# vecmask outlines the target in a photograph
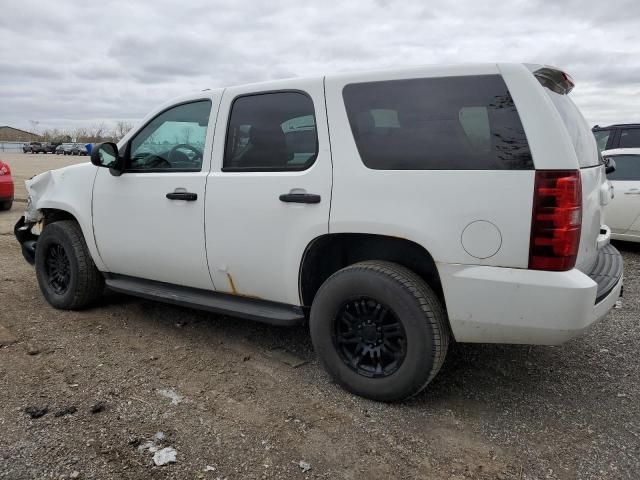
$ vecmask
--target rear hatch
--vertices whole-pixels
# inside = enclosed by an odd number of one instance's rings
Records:
[[[568,94],[573,87],[573,82],[569,76],[559,70],[547,67],[535,70],[534,74],[543,86],[546,93],[551,100],[561,118],[573,145],[579,163],[582,189],[582,225],[579,248],[575,267],[586,273],[590,272],[598,259],[598,242],[603,222],[603,208],[609,199],[609,192],[603,163],[594,137],[585,119]],[[604,247],[607,242],[600,242],[600,246]]]

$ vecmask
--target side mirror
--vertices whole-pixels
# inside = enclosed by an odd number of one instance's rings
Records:
[[[114,175],[119,175],[121,172],[121,164],[117,146],[115,143],[110,142],[107,142],[94,145],[91,151],[91,163],[99,167],[109,168]]]
[[[615,171],[616,169],[616,165],[615,160],[611,157],[606,157],[604,158],[605,170],[605,174],[609,174]]]

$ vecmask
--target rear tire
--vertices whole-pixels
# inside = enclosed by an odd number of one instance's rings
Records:
[[[9,201],[0,202],[0,211],[4,211],[9,210],[12,208],[13,200],[9,200]]]
[[[104,290],[104,279],[93,262],[79,225],[74,220],[65,220],[48,224],[44,229],[37,242],[35,260],[36,275],[41,291],[48,302],[55,308],[70,310],[82,309],[96,300]]]
[[[314,298],[310,319],[311,338],[322,364],[334,380],[352,393],[378,401],[393,401],[405,399],[419,393],[436,375],[444,362],[450,337],[446,313],[438,297],[426,282],[405,267],[387,261],[365,261],[342,269],[325,281]]]

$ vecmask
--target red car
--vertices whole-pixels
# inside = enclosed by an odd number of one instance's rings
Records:
[[[14,185],[9,165],[0,160],[0,210],[7,210],[11,209],[14,197]]]

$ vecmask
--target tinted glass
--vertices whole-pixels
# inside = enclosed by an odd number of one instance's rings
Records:
[[[622,129],[620,135],[619,148],[636,148],[640,147],[640,128],[634,128],[632,129]]]
[[[611,132],[610,130],[600,130],[594,132],[594,136],[596,140],[598,148],[601,152],[606,149],[607,143],[610,136]]]
[[[232,104],[227,135],[223,170],[259,171],[268,170],[302,170],[311,165],[317,156],[317,135],[314,109],[312,100],[305,94],[297,92],[279,92],[238,97]]]
[[[533,169],[533,162],[524,131],[514,103],[502,78],[497,75],[413,79],[351,84],[344,87],[343,96],[352,132],[362,160],[367,167],[374,169],[426,170]]]
[[[546,94],[549,96],[561,117],[567,131],[571,139],[578,160],[581,167],[588,167],[598,165],[600,161],[597,148],[595,144],[593,133],[582,115],[569,96],[565,94],[556,93],[545,87]]]
[[[205,100],[177,106],[165,111],[156,117],[139,132],[131,141],[127,170],[140,171],[150,170],[185,171],[201,171],[202,161],[211,106],[211,101]]]
[[[621,180],[636,181],[640,180],[640,155],[618,155],[610,157],[615,160],[616,166],[616,170],[613,172],[606,175],[609,180]]]

